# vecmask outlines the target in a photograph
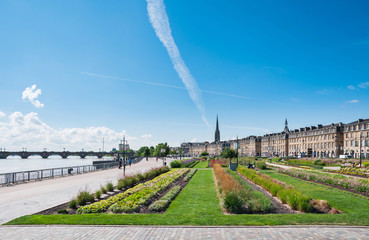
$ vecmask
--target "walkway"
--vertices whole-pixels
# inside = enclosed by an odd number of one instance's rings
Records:
[[[123,176],[123,169],[112,169],[108,170],[105,170],[77,175],[63,177],[52,179],[26,183],[9,187],[0,187],[0,225],[20,216],[33,214],[46,209],[62,204],[71,200],[81,190],[88,189],[92,191],[95,191],[100,188],[100,185],[104,185],[108,182],[117,183],[117,180]],[[160,160],[156,162],[155,158],[149,158],[150,161],[142,160],[138,163],[126,168],[126,174],[131,174],[143,172],[155,167],[159,167],[163,165],[163,161]],[[170,160],[166,162],[169,164]]]
[[[338,226],[334,227],[320,226],[314,226],[310,227],[302,226],[270,227],[192,227],[181,226],[179,227],[134,226],[0,226],[0,239],[61,239],[65,240],[70,239],[100,239],[132,239],[136,240],[151,239],[223,239],[281,239],[285,240],[290,239],[348,239],[368,239],[369,232],[369,228],[365,227],[346,227]]]

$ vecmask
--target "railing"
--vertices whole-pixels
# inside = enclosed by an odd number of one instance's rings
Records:
[[[108,161],[110,162],[90,165],[75,166],[58,168],[35,170],[24,171],[18,172],[4,173],[0,173],[0,185],[7,185],[25,182],[35,180],[41,180],[46,178],[50,179],[51,178],[62,176],[67,176],[84,173],[102,170],[114,168],[118,166],[118,162],[112,161]],[[144,158],[137,158],[132,160],[132,164],[135,164],[141,161]],[[128,166],[128,160],[125,165]]]
[[[110,162],[106,163],[91,165],[76,166],[57,168],[48,169],[34,170],[17,172],[7,173],[0,173],[0,185],[7,185],[24,182],[35,180],[41,180],[47,178],[52,178],[62,176],[66,176],[90,172],[108,169],[114,168],[118,166],[118,162]],[[133,161],[136,162],[138,161]]]

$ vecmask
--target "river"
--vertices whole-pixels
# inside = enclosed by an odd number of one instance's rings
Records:
[[[86,157],[84,160],[77,156],[71,156],[66,159],[62,159],[61,157],[57,156],[51,156],[46,159],[36,156],[31,156],[27,159],[22,159],[17,156],[10,156],[6,159],[0,159],[0,173],[20,172],[21,171],[36,170],[53,168],[64,167],[76,166],[87,165],[92,165],[92,161],[111,160],[113,159],[110,157],[105,157],[102,159],[95,157]]]

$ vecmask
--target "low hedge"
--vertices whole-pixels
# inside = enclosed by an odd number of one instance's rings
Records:
[[[295,210],[299,210],[305,212],[311,212],[312,208],[310,202],[311,198],[309,196],[298,191],[291,186],[288,186],[280,182],[275,181],[267,175],[257,173],[256,171],[242,166],[238,166],[237,170],[240,174],[269,191],[272,195],[278,197],[283,203],[287,203],[291,208]]]
[[[197,169],[191,169],[189,173],[184,177],[184,181],[189,181],[195,173],[196,173]]]
[[[158,212],[165,210],[170,204],[174,198],[178,195],[181,190],[181,187],[179,186],[175,186],[169,191],[161,198],[149,206],[149,208],[151,211]]]

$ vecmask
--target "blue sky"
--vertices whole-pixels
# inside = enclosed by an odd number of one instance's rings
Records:
[[[24,1],[0,0],[0,7],[0,130],[0,147],[16,150],[25,147],[36,149],[45,147],[56,150],[63,147],[71,149],[97,149],[101,147],[102,137],[106,138],[106,148],[114,147],[123,134],[127,136],[133,148],[167,141],[172,146],[184,141],[214,140],[215,115],[219,115],[221,136],[222,140],[274,132],[283,130],[284,119],[288,118],[291,129],[323,123],[348,122],[361,118],[368,118],[369,86],[369,3],[365,1],[227,1],[208,0],[164,1],[165,8],[160,8],[160,1],[153,0],[98,1]],[[156,29],[151,20],[164,12],[168,17],[170,31],[159,21]],[[187,70],[180,77],[174,64],[181,60]],[[179,59],[168,54],[168,49],[174,45],[180,53]],[[150,14],[148,4],[158,4],[159,8]],[[34,85],[37,86],[22,99],[22,92]],[[171,37],[175,40],[166,46],[162,41]],[[163,39],[159,38],[160,30],[164,35]],[[195,94],[191,99],[190,90]],[[38,88],[42,93],[35,94]],[[37,99],[42,106],[36,104]]]

